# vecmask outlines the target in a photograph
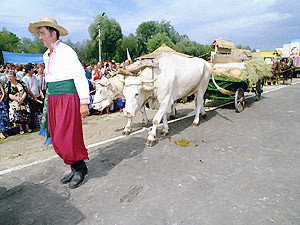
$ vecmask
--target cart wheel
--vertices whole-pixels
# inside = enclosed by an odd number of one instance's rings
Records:
[[[238,112],[238,113],[242,111],[243,111],[245,105],[244,92],[243,88],[238,88],[235,94],[235,104],[236,112]]]
[[[259,101],[261,96],[261,91],[262,87],[261,89],[261,83],[259,82],[256,83],[255,96],[257,101]]]

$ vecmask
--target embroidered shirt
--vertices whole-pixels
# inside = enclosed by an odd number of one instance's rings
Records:
[[[73,79],[80,99],[80,104],[88,104],[90,103],[88,82],[85,76],[85,72],[79,60],[75,51],[69,46],[59,41],[53,44],[53,51],[50,55],[50,48],[44,53],[43,57],[45,64],[45,76],[46,82],[53,82],[66,80]]]

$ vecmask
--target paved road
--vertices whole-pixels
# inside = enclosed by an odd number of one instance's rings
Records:
[[[187,118],[170,124],[170,137],[158,137],[159,143],[151,148],[145,145],[147,133],[143,132],[90,149],[89,174],[85,184],[74,190],[70,190],[68,186],[59,184],[59,179],[68,172],[68,168],[57,158],[26,168],[0,175],[0,224],[124,224],[128,225],[179,224],[300,224],[300,155],[299,150],[300,138],[296,135],[300,133],[300,83],[261,95],[261,101],[257,102],[252,98],[247,100],[246,107],[242,113],[236,113],[232,105],[209,111],[206,119],[202,119],[199,127],[191,127],[192,117]],[[181,140],[190,141],[188,148],[175,144]]]

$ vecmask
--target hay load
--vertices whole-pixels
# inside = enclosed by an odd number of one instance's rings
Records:
[[[230,79],[239,79],[244,81],[248,83],[249,85],[250,86],[261,80],[265,77],[271,77],[272,75],[272,67],[258,57],[251,57],[253,58],[249,60],[242,63],[231,63],[233,64],[228,63],[228,65],[223,64],[221,65],[215,64],[214,66],[213,75],[216,77],[220,77]]]

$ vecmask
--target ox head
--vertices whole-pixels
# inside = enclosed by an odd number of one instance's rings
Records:
[[[125,117],[130,118],[135,116],[137,112],[142,106],[147,99],[147,92],[152,91],[153,87],[150,86],[141,81],[139,77],[132,77],[130,76],[125,78],[125,85],[123,90],[123,94],[126,100],[125,108],[123,109],[124,115]]]
[[[109,87],[109,82],[107,78],[103,77],[101,79],[97,81],[93,81],[94,85],[95,83],[96,90],[94,98],[92,105],[93,109],[100,111],[102,111],[105,107],[111,105],[109,104],[113,101],[112,97],[112,93]]]

